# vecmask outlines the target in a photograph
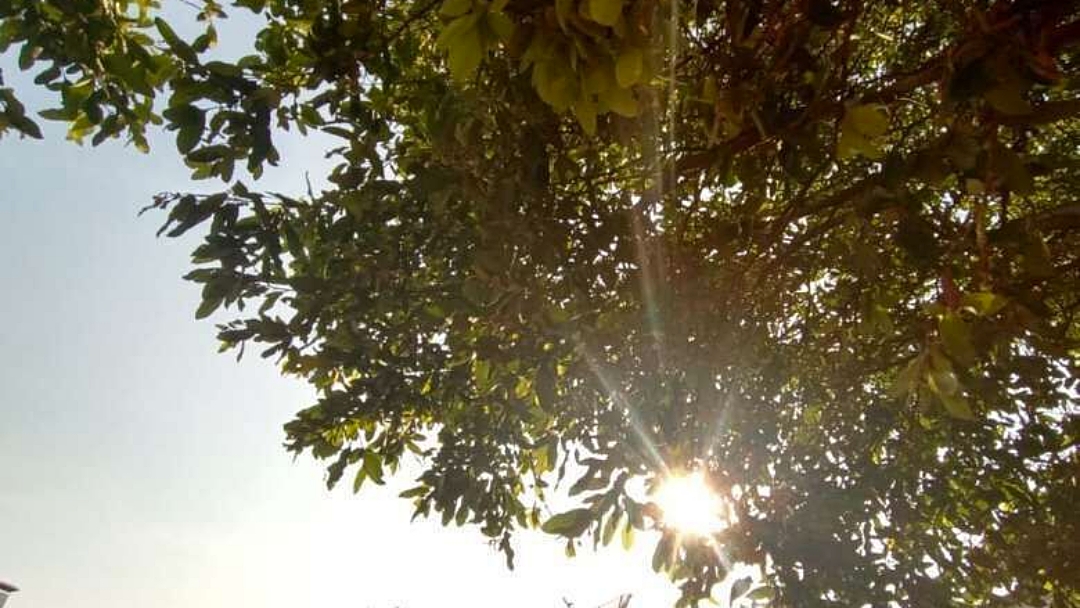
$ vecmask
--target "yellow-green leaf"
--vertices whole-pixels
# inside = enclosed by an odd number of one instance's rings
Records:
[[[837,148],[837,154],[840,159],[846,159],[860,154],[873,159],[881,158],[883,154],[876,140],[887,132],[889,122],[888,117],[883,107],[878,105],[853,105],[848,107],[841,122]]]
[[[514,30],[514,26],[511,20],[505,13],[499,12],[487,11],[486,20],[488,26],[491,30],[497,36],[499,40],[505,43],[509,42],[513,35]]]
[[[632,547],[634,542],[635,530],[630,521],[627,521],[622,530],[621,537],[622,546],[626,550],[630,550]]]
[[[440,14],[449,17],[457,17],[465,14],[472,8],[472,0],[444,0],[440,9]]]
[[[888,117],[883,106],[875,105],[856,105],[848,108],[844,118],[859,132],[868,138],[879,137],[887,132],[889,122]]]
[[[958,380],[951,368],[937,368],[931,370],[928,376],[928,383],[932,390],[940,396],[951,396],[956,394],[960,385]]]
[[[558,111],[566,111],[577,96],[577,79],[570,76],[565,69],[561,69],[559,62],[553,60],[539,63],[533,69],[533,83],[538,93],[543,100]]]
[[[993,316],[1008,304],[1008,298],[991,292],[973,292],[964,294],[961,301],[962,306],[969,309],[977,315],[988,317]]]
[[[472,13],[452,20],[442,31],[436,41],[436,47],[448,50],[455,44],[456,40],[466,32],[474,28],[480,16],[480,13]]]
[[[975,420],[975,415],[966,398],[961,395],[946,395],[938,394],[948,414],[953,417],[962,420]]]
[[[613,65],[609,62],[597,62],[589,67],[585,72],[582,83],[584,92],[590,94],[602,94],[608,90],[617,87],[614,77]]]
[[[474,27],[463,32],[455,38],[449,49],[448,65],[452,76],[456,81],[461,82],[467,80],[475,71],[479,65],[483,54],[483,48],[479,30]]]
[[[575,115],[583,129],[588,135],[595,135],[596,131],[597,107],[596,103],[589,99],[585,98],[580,98],[573,104],[572,109]]]
[[[473,359],[472,366],[472,370],[473,380],[478,389],[482,391],[488,387],[491,377],[491,366],[489,362],[483,359]]]
[[[517,398],[522,399],[532,394],[533,390],[532,387],[532,383],[527,377],[520,377],[515,386],[514,393]]]
[[[592,19],[598,23],[607,26],[614,26],[621,16],[623,3],[622,0],[588,0],[589,13]]]
[[[894,397],[905,397],[917,388],[919,380],[925,361],[925,356],[921,354],[911,360],[898,375],[891,391]]]
[[[627,88],[632,86],[640,80],[643,70],[643,61],[644,57],[641,49],[636,47],[628,47],[621,52],[616,61],[615,73],[616,81],[620,87]]]
[[[600,93],[600,100],[605,109],[609,110],[626,117],[633,117],[637,115],[639,111],[638,103],[633,93],[630,89],[619,87],[612,87]]]

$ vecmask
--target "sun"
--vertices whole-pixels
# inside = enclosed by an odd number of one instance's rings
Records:
[[[725,515],[726,505],[720,496],[712,490],[701,471],[688,474],[669,477],[663,481],[655,495],[655,500],[661,511],[663,523],[684,534],[700,536],[709,536],[728,528],[729,520]]]

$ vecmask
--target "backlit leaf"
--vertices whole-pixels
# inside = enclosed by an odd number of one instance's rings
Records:
[[[554,535],[559,535],[570,538],[574,538],[580,536],[587,529],[594,519],[592,511],[588,509],[580,508],[558,514],[550,518],[542,524],[541,529],[543,532]]]
[[[452,76],[457,82],[462,82],[470,78],[479,66],[483,55],[483,47],[479,30],[475,27],[471,27],[458,34],[449,45],[449,52],[448,65]]]
[[[614,26],[618,21],[621,15],[622,10],[623,0],[585,0],[588,2],[589,14],[596,22],[606,26]]]
[[[440,8],[440,14],[449,17],[458,17],[468,12],[472,8],[473,0],[444,0]]]
[[[643,64],[644,56],[642,50],[636,47],[627,47],[618,56],[616,62],[615,71],[616,81],[620,87],[626,88],[630,87],[639,82],[643,72]]]

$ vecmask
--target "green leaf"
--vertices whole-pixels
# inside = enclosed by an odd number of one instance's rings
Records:
[[[449,49],[448,65],[452,76],[457,82],[463,82],[469,79],[479,66],[483,55],[483,48],[479,28],[471,27],[464,30],[456,36],[450,44]],[[470,19],[468,16],[459,19]]]
[[[473,380],[478,390],[482,392],[486,391],[490,387],[491,377],[491,366],[489,362],[483,359],[478,358],[473,360],[472,365],[472,372]]]
[[[6,118],[6,122],[25,135],[37,139],[42,139],[42,134],[38,125],[28,118],[25,114],[25,107],[16,97],[11,89],[7,88],[0,88],[0,99],[2,99],[6,107],[4,112],[0,112],[0,132],[4,124],[2,119]]]
[[[973,363],[977,355],[971,341],[971,326],[956,313],[950,312],[943,315],[939,323],[939,333],[946,351],[958,361],[966,365]]]
[[[961,395],[955,394],[948,395],[939,393],[938,396],[945,408],[948,414],[954,418],[971,421],[977,419],[966,398]]]
[[[618,89],[614,76],[614,63],[601,61],[589,66],[585,72],[582,79],[582,90],[587,94],[602,94],[610,89]]]
[[[179,129],[177,134],[176,143],[177,149],[181,154],[185,154],[191,151],[200,141],[202,131],[202,127],[188,126],[184,126]]]
[[[354,478],[352,488],[354,494],[359,492],[363,485],[367,477],[366,472],[362,466],[357,469]]]
[[[597,122],[596,124],[597,114],[597,106],[595,102],[584,98],[581,98],[572,105],[573,111],[584,131],[591,136],[596,134]]]
[[[84,102],[81,108],[90,123],[94,125],[98,125],[104,117],[99,101],[96,99],[97,95],[93,95]]]
[[[623,521],[622,514],[617,510],[611,514],[604,525],[602,533],[602,544],[605,546],[609,545],[617,529],[619,529],[620,525]]]
[[[504,43],[508,43],[512,39],[514,31],[514,24],[506,14],[500,12],[488,11],[486,14],[486,22],[488,26],[496,35],[498,39]]]
[[[454,45],[457,38],[475,27],[480,17],[480,13],[474,12],[452,20],[445,26],[436,41],[436,46],[441,49],[448,50]]]
[[[448,17],[458,17],[465,14],[472,8],[473,0],[444,0],[439,11],[441,15]]]
[[[985,317],[992,317],[1005,307],[1009,301],[1006,297],[990,292],[973,292],[963,294],[961,301],[961,305],[975,314]]]
[[[49,109],[38,111],[39,116],[47,120],[60,121],[71,121],[76,117],[76,113],[62,108],[51,108]]]
[[[200,141],[205,127],[205,115],[202,110],[190,105],[184,105],[165,111],[166,118],[172,118],[178,127],[176,145],[178,150],[182,155],[191,152]]]
[[[841,159],[846,159],[860,154],[873,159],[881,158],[884,154],[878,145],[877,140],[887,132],[889,123],[888,117],[883,106],[875,105],[852,105],[847,108],[840,124],[840,134],[837,144],[837,156]]]
[[[205,296],[196,310],[195,319],[202,319],[207,317],[217,310],[224,301],[224,297],[220,295],[213,295]]]
[[[616,61],[615,71],[616,81],[620,87],[626,88],[630,87],[639,82],[643,73],[643,65],[644,55],[642,49],[637,47],[626,47],[621,52]]]
[[[537,475],[541,475],[553,469],[554,464],[549,457],[549,452],[545,446],[540,447],[532,450],[533,464],[533,470]]]
[[[589,14],[593,20],[602,25],[609,26],[614,26],[618,21],[622,13],[623,0],[588,0],[588,4]]]
[[[884,106],[876,105],[856,105],[848,108],[845,114],[845,118],[854,129],[867,137],[879,137],[885,134],[888,129],[889,121]]]
[[[674,556],[674,537],[670,534],[664,534],[658,542],[654,550],[651,562],[652,569],[656,572],[660,572],[668,570],[672,563]]]
[[[181,39],[179,37],[168,23],[158,16],[154,22],[162,38],[174,53],[183,60],[188,63],[195,64],[199,63],[198,57],[193,48]]]
[[[190,161],[198,163],[206,163],[215,161],[227,157],[234,152],[229,146],[219,144],[200,148],[189,153],[187,156]]]
[[[612,111],[622,116],[630,118],[637,116],[639,112],[639,108],[637,100],[634,95],[633,91],[627,88],[613,86],[600,92],[599,97],[601,103],[604,109]]]
[[[233,64],[220,61],[210,61],[205,64],[205,68],[215,75],[225,78],[241,78],[243,75],[243,70],[238,66]]]
[[[943,357],[934,357],[936,363],[932,365],[927,377],[928,383],[931,389],[940,396],[951,396],[956,394],[960,388],[960,384],[958,379],[950,364]]]
[[[401,492],[398,496],[402,498],[415,498],[424,496],[430,492],[430,490],[427,486],[419,485]]]
[[[556,61],[545,61],[536,65],[533,69],[533,82],[537,92],[544,101],[560,112],[566,110],[577,97],[579,92],[576,78],[572,78],[562,66],[558,65]]]
[[[891,392],[894,397],[906,397],[918,387],[919,380],[921,376],[925,362],[925,355],[921,354],[911,360],[898,375],[893,385]]]
[[[38,125],[28,118],[23,115],[17,116],[9,116],[8,117],[12,126],[25,135],[34,139],[43,139],[43,135]]]
[[[24,71],[29,70],[33,65],[42,51],[42,48],[28,42],[29,43],[24,44],[19,54],[18,61],[19,68]]]
[[[628,520],[622,530],[621,535],[621,542],[624,550],[630,550],[634,544],[635,530],[631,521]]]
[[[366,476],[379,485],[385,484],[383,477],[383,460],[378,453],[372,450],[366,450],[364,453],[362,467]]]
[[[533,394],[532,383],[527,377],[520,377],[515,385],[514,394],[518,399],[524,399]]]
[[[579,536],[586,531],[594,519],[594,514],[590,509],[578,508],[553,516],[543,523],[541,530],[546,533],[554,535],[559,535],[570,538],[574,538]]]

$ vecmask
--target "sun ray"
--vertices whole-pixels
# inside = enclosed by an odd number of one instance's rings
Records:
[[[608,376],[600,366],[587,345],[579,342],[578,347],[591,371],[617,406],[626,413],[632,430],[647,451],[655,467],[666,475],[668,471],[668,467],[651,437],[642,424],[635,408],[618,387]]]

